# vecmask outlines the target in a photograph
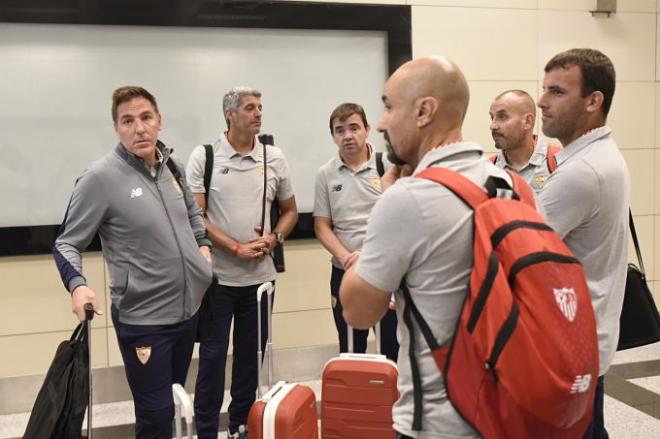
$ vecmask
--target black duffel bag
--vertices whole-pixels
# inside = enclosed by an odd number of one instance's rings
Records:
[[[639,268],[633,264],[628,264],[624,301],[620,319],[620,332],[617,350],[623,350],[651,344],[660,341],[660,316],[647,282],[639,244],[631,211],[629,217],[630,228],[639,264]]]

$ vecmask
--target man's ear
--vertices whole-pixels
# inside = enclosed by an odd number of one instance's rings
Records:
[[[430,97],[423,97],[418,99],[416,103],[416,107],[415,111],[417,122],[418,127],[423,127],[431,123],[434,117],[437,112],[439,103],[436,98]]]
[[[526,130],[531,130],[534,128],[536,116],[534,113],[526,113],[523,117],[523,128]]]
[[[588,112],[593,112],[601,110],[604,102],[604,94],[600,91],[593,91],[588,97],[587,104],[586,108]]]

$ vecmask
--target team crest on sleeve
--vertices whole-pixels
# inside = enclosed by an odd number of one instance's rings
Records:
[[[151,346],[139,346],[135,348],[137,357],[141,364],[146,365],[150,358],[152,349]]]
[[[573,288],[561,288],[559,289],[553,289],[554,294],[556,302],[559,308],[564,315],[570,322],[574,321],[577,311],[578,304],[577,303],[577,298]]]

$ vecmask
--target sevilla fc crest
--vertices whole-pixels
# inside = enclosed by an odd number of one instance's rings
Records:
[[[566,318],[571,322],[573,322],[576,316],[578,303],[577,302],[577,298],[573,288],[562,288],[558,289],[553,289],[556,302],[559,308]]]
[[[135,348],[137,357],[140,362],[144,365],[146,365],[150,358],[152,349],[151,346],[140,346],[142,347],[137,347]]]

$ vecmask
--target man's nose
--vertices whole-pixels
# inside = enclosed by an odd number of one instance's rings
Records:
[[[145,130],[145,123],[139,119],[136,119],[135,128],[136,132],[144,132]]]
[[[383,114],[378,121],[377,127],[376,128],[378,132],[384,133],[386,130],[384,119],[385,115]]]
[[[539,98],[537,103],[537,107],[538,107],[541,109],[547,108],[546,97],[546,93],[544,92],[542,92]]]

